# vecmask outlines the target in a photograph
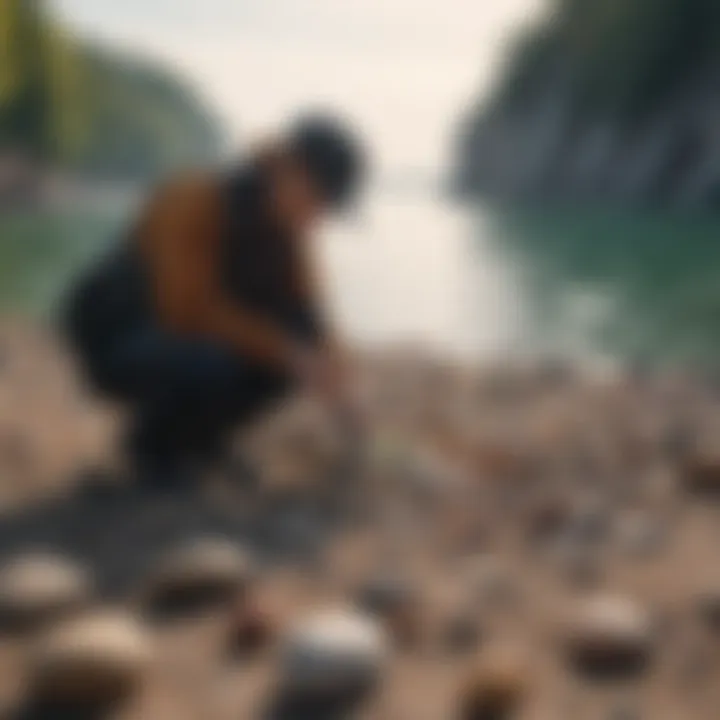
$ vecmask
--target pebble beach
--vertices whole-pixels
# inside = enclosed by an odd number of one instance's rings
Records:
[[[148,497],[124,488],[122,460],[113,450],[124,414],[81,388],[71,362],[49,330],[7,321],[0,330],[0,708],[12,719],[241,720],[714,720],[719,716],[720,680],[720,392],[712,380],[679,368],[646,368],[524,360],[460,366],[414,348],[393,348],[360,358],[359,387],[370,413],[365,431],[349,435],[308,398],[295,398],[237,439],[237,453],[252,470],[252,482],[239,480],[232,466],[211,474],[190,492]]]

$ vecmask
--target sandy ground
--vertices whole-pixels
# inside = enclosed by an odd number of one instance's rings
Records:
[[[262,563],[256,590],[279,632],[311,610],[354,600],[359,585],[382,572],[407,577],[422,600],[417,642],[395,649],[381,686],[357,716],[368,720],[441,720],[457,718],[462,679],[486,647],[509,643],[527,659],[527,694],[514,716],[522,720],[713,720],[720,717],[720,640],[698,610],[700,598],[720,591],[718,563],[720,464],[716,432],[720,409],[713,385],[678,373],[623,373],[605,368],[572,372],[559,367],[452,368],[407,351],[365,361],[364,379],[373,410],[372,430],[363,444],[362,463],[347,465],[347,451],[334,428],[305,405],[287,409],[240,442],[264,479],[261,491],[252,496],[215,478],[193,495],[154,499],[132,497],[89,508],[68,491],[92,470],[117,466],[111,443],[122,421],[122,413],[81,391],[70,363],[47,332],[7,322],[0,331],[0,501],[5,511],[0,524],[0,554],[7,559],[24,550],[41,548],[72,555],[91,567],[98,583],[98,603],[137,607],[145,578],[159,552],[186,538],[205,535],[229,536],[249,546]],[[237,720],[263,718],[276,678],[276,646],[240,659],[227,655],[231,613],[217,610],[183,621],[148,626],[158,655],[140,693],[115,715],[128,720]],[[600,591],[637,600],[653,619],[653,646],[648,671],[638,676],[588,680],[566,661],[560,627],[578,603]],[[27,640],[10,637],[0,640],[0,701],[10,714],[21,696],[26,665]],[[448,628],[459,616],[476,626],[480,639],[465,650],[449,646]],[[478,595],[470,590],[469,569],[475,561],[499,567],[501,592],[488,579]],[[344,478],[355,489],[347,511],[332,506]]]

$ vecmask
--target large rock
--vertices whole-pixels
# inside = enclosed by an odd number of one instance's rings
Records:
[[[599,595],[579,604],[564,621],[565,626],[564,641],[568,656],[574,668],[583,674],[620,676],[637,675],[646,669],[652,657],[654,646],[654,624],[650,615],[642,606],[625,597],[609,595]]]
[[[285,697],[294,698],[299,704],[314,703],[320,706],[326,703],[345,703],[352,705],[371,692],[380,681],[388,657],[388,648],[384,632],[377,623],[365,615],[344,609],[331,609],[307,618],[289,631],[283,643],[280,664],[280,691]]]
[[[192,541],[167,553],[158,563],[148,579],[146,599],[151,610],[172,612],[193,609],[205,604],[233,599],[245,590],[255,571],[251,556],[241,547],[227,540],[209,538]]]
[[[39,639],[33,653],[30,674],[30,689],[33,702],[44,707],[71,708],[104,706],[126,700],[139,685],[152,657],[151,645],[141,626],[132,616],[119,613],[100,613],[64,622]]]
[[[28,628],[56,620],[79,609],[88,602],[92,594],[92,582],[88,573],[80,566],[66,558],[52,555],[31,554],[14,558],[0,570],[0,625],[8,629]]]

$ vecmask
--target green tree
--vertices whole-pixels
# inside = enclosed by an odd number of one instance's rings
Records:
[[[41,0],[0,0],[0,148],[18,150],[49,163],[110,178],[135,179],[165,172],[177,166],[206,162],[215,158],[222,141],[218,120],[210,115],[193,91],[167,71],[153,63],[76,41],[48,15]]]

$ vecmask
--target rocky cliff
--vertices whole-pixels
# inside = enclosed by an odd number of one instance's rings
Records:
[[[464,194],[516,199],[583,203],[715,208],[720,205],[720,2],[716,0],[555,0],[547,16],[514,46],[495,90],[465,116],[457,150],[456,188]]]

